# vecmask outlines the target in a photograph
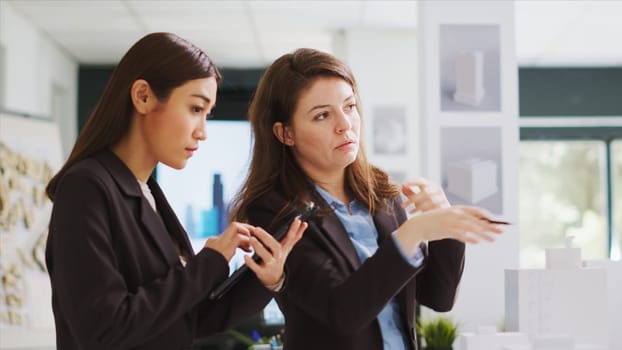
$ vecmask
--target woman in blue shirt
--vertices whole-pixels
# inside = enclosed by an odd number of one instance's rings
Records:
[[[477,243],[503,231],[486,220],[488,214],[482,209],[466,206],[450,206],[441,190],[422,180],[401,186],[401,190],[408,199],[402,204],[399,188],[390,182],[386,173],[368,163],[362,146],[359,101],[355,79],[347,66],[331,55],[311,49],[299,49],[276,60],[263,75],[250,107],[249,114],[255,140],[249,174],[234,204],[234,219],[270,228],[278,227],[289,214],[309,201],[317,203],[324,211],[310,222],[305,235],[292,251],[286,262],[287,276],[284,288],[276,298],[286,320],[285,347],[291,349],[416,349],[414,318],[416,304],[420,303],[438,311],[447,311],[452,308],[463,268],[465,243]],[[407,220],[405,208],[422,213]]]

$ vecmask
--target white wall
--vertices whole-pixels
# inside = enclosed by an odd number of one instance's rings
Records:
[[[365,147],[371,162],[390,172],[402,172],[408,180],[420,175],[420,144],[419,140],[418,73],[417,39],[415,29],[392,29],[362,28],[348,30],[337,35],[334,44],[334,51],[335,55],[346,62],[351,69],[357,81],[363,108]],[[388,155],[375,153],[373,145],[374,112],[377,107],[403,107],[405,111],[407,148],[404,153]]]
[[[77,132],[77,100],[78,64],[76,60],[59,47],[27,20],[18,13],[6,2],[0,0],[0,43],[5,54],[4,61],[5,66],[1,69],[0,84],[4,95],[1,108],[7,110],[55,120],[60,126],[63,148],[63,156],[67,156],[75,140]]]
[[[16,132],[15,123],[9,123],[9,118],[3,118],[2,139],[6,141],[19,139],[27,143],[20,147],[20,152],[27,154],[33,149],[44,149],[50,154],[58,155],[51,164],[58,167],[62,159],[66,158],[75,139],[77,127],[77,101],[78,63],[12,8],[7,2],[0,0],[0,52],[3,56],[0,60],[0,110],[52,121],[36,129],[30,124],[21,131]],[[25,305],[21,310],[24,324],[16,327],[4,324],[0,328],[2,348],[19,348],[33,346],[52,346],[55,342],[50,302],[49,278],[46,273],[20,264],[14,265],[24,269],[22,273]],[[19,248],[25,252],[30,250],[34,243],[46,230],[51,205],[36,208],[35,223],[32,228],[18,227],[15,232],[10,232],[0,245],[5,245],[8,250],[1,255],[3,263],[12,264],[16,261],[23,261],[15,257]],[[58,135],[50,135],[60,129],[61,141],[55,143],[48,140],[58,140]],[[15,121],[24,122],[30,119],[17,117]],[[20,194],[18,189],[12,199],[18,198]]]
[[[514,40],[514,6],[512,2],[496,1],[448,1],[436,2],[420,2],[418,25],[420,36],[420,55],[422,78],[421,92],[422,110],[422,137],[425,137],[423,155],[428,156],[422,161],[423,172],[437,183],[441,179],[442,149],[446,145],[461,144],[466,149],[478,150],[476,146],[486,144],[487,138],[473,137],[473,130],[482,128],[498,130],[501,141],[495,152],[500,155],[499,167],[502,171],[499,180],[502,206],[489,211],[513,224],[506,228],[506,232],[492,244],[486,242],[467,246],[465,268],[456,303],[451,313],[453,317],[460,325],[460,331],[472,331],[481,325],[501,326],[504,319],[504,269],[518,269],[520,244],[518,222],[518,94],[517,69]],[[498,25],[499,35],[498,51],[500,59],[498,72],[501,90],[499,94],[500,108],[493,110],[465,109],[461,111],[443,110],[441,102],[441,81],[440,25]],[[442,130],[448,128],[460,128],[464,136],[446,144],[441,139]],[[470,37],[475,43],[473,48],[479,48],[478,37]]]

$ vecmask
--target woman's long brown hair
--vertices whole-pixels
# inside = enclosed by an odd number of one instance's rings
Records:
[[[352,88],[358,102],[359,99],[356,82],[350,69],[342,62],[332,55],[316,50],[303,48],[280,57],[268,68],[260,80],[249,109],[249,117],[253,133],[254,145],[248,174],[244,183],[233,201],[231,219],[238,221],[247,221],[249,205],[269,191],[277,189],[285,196],[288,203],[274,223],[296,208],[300,208],[309,200],[317,200],[317,194],[310,180],[298,164],[290,148],[279,141],[273,133],[273,123],[280,122],[290,126],[299,96],[317,77],[337,77],[347,82]],[[346,169],[346,182],[347,188],[357,200],[365,204],[372,214],[378,209],[385,209],[385,199],[396,196],[399,192],[395,185],[391,184],[386,173],[368,163],[361,140],[358,156]],[[357,108],[360,114],[361,110],[357,102]]]
[[[215,77],[218,83],[222,80],[221,75],[211,60],[202,50],[191,43],[171,33],[152,33],[144,37],[134,44],[123,57],[114,70],[101,97],[80,134],[66,162],[57,174],[51,179],[46,188],[47,196],[53,201],[58,182],[69,168],[77,162],[114,145],[128,131],[134,108],[130,96],[131,85],[138,79],[145,79],[160,102],[166,101],[173,89],[191,80],[210,77]]]

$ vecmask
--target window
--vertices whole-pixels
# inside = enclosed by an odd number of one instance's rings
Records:
[[[607,224],[606,143],[598,140],[522,140],[519,147],[520,166],[519,177],[519,215],[521,238],[521,249],[520,258],[522,267],[544,267],[544,248],[563,247],[566,237],[574,236],[573,245],[582,248],[583,259],[607,259],[609,254],[608,229]]]
[[[519,67],[520,157],[519,182],[519,218],[521,241],[521,267],[544,267],[544,247],[563,247],[566,236],[575,235],[574,246],[581,247],[583,259],[602,259],[621,260],[622,234],[622,101],[619,97],[622,92],[622,67]]]

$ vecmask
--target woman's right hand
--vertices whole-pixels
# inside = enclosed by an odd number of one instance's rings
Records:
[[[436,209],[425,212],[411,218],[404,222],[398,229],[396,233],[396,237],[407,251],[413,253],[421,241],[432,241],[451,238],[462,242],[476,244],[483,240],[494,242],[493,234],[501,234],[503,231],[498,224],[489,223],[486,219],[491,218],[491,216],[486,210],[477,207],[456,205],[451,207]]]
[[[237,248],[240,248],[247,252],[251,252],[251,244],[250,242],[251,232],[255,228],[252,226],[247,224],[236,222],[231,222],[225,231],[218,236],[208,238],[204,246],[206,248],[214,249],[223,255],[227,261],[230,261],[234,254]]]

